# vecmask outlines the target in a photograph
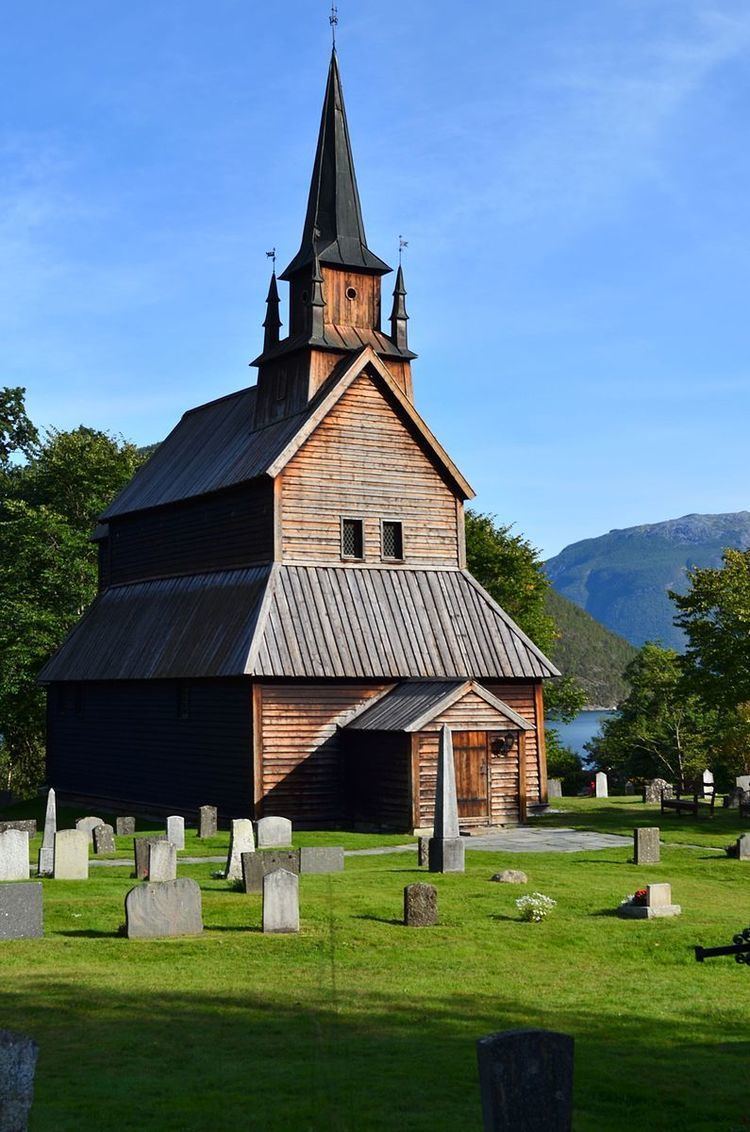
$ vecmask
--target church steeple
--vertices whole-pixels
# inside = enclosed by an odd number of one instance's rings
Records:
[[[264,352],[269,350],[279,343],[279,330],[282,324],[279,312],[280,303],[275,270],[272,274],[266,301],[266,317],[263,323],[264,331]]]
[[[312,263],[316,251],[322,265],[332,265],[382,275],[392,270],[367,245],[345,109],[337,56],[334,48],[331,57],[301,245],[296,255],[280,277],[290,281],[295,274]]]
[[[408,351],[408,337],[407,324],[409,317],[407,313],[405,304],[406,292],[402,267],[399,263],[393,295],[393,305],[390,318],[391,330],[391,338],[400,351]]]

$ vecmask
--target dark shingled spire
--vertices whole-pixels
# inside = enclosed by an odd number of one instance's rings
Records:
[[[381,274],[389,272],[391,268],[367,248],[366,239],[347,123],[337,58],[335,48],[332,53],[301,246],[297,254],[281,276],[284,281],[312,262],[316,251],[321,262]]]
[[[266,301],[267,308],[266,317],[263,323],[264,331],[264,352],[279,343],[279,329],[282,324],[279,313],[280,302],[275,271],[273,271]]]
[[[402,266],[399,264],[393,296],[393,305],[390,318],[391,330],[391,338],[399,349],[403,351],[408,351],[408,339],[407,328],[408,316],[405,303],[406,293]]]

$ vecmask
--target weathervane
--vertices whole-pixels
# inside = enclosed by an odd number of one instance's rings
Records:
[[[409,241],[405,240],[401,234],[398,238],[399,240],[398,250],[399,260],[399,266],[401,266],[402,260],[402,254],[404,249],[408,248],[409,244]]]
[[[331,6],[331,11],[329,17],[329,23],[331,27],[332,43],[334,50],[336,46],[336,27],[338,24],[338,9],[336,5],[332,3]]]
[[[266,257],[272,259],[273,271],[275,274],[276,258],[276,249],[274,246],[270,251],[266,251]]]

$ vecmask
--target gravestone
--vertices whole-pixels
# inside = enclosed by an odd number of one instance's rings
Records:
[[[0,834],[0,881],[19,881],[28,880],[30,875],[29,860],[29,833],[11,829]]]
[[[490,878],[493,881],[501,883],[524,884],[528,883],[528,878],[526,873],[520,870],[508,869],[494,875]]]
[[[149,882],[135,887],[129,891],[125,899],[126,933],[129,939],[145,939],[197,935],[203,932],[201,890],[197,883],[188,877],[159,883]]]
[[[574,1039],[568,1035],[537,1029],[518,1029],[490,1035],[477,1041],[477,1051],[484,1132],[570,1132],[572,1124],[574,1052]]]
[[[562,783],[561,779],[555,778],[550,778],[548,781],[548,799],[557,798],[562,797]]]
[[[54,789],[49,789],[46,807],[45,824],[42,845],[39,851],[38,864],[38,876],[51,876],[53,869],[54,847],[54,837],[57,830],[56,807],[56,797]]]
[[[150,843],[149,850],[148,881],[153,882],[164,882],[176,880],[177,860],[177,850],[172,842],[165,840],[157,840]]]
[[[157,841],[166,841],[166,837],[160,834],[134,838],[133,843],[134,847],[135,869],[135,875],[138,880],[144,880],[148,879],[150,858],[150,850],[151,844]]]
[[[55,835],[53,866],[53,875],[54,879],[71,880],[88,879],[89,869],[89,846],[90,836],[88,832],[76,829],[59,830]]]
[[[94,851],[96,855],[109,854],[114,854],[116,851],[113,826],[105,823],[93,829]]]
[[[287,847],[292,844],[292,822],[288,819],[276,816],[268,816],[260,819],[257,823],[257,848]]]
[[[344,871],[344,847],[302,847],[299,852],[299,873],[304,874],[326,874]]]
[[[644,789],[644,802],[650,804],[660,804],[663,795],[666,799],[670,799],[674,798],[674,786],[662,778],[656,778],[646,783]]]
[[[234,819],[231,823],[230,844],[225,875],[227,880],[236,880],[242,878],[242,866],[241,857],[243,853],[254,852],[255,845],[252,822],[248,819]]]
[[[0,886],[0,941],[43,937],[43,886],[39,881],[34,882],[4,885]]]
[[[600,771],[596,773],[595,780],[595,796],[598,798],[608,798],[608,783],[606,773]]]
[[[216,835],[218,826],[217,813],[217,808],[214,806],[206,805],[199,808],[199,827],[198,838],[208,838]]]
[[[135,818],[130,816],[116,817],[116,832],[117,836],[132,836],[135,832],[136,825]]]
[[[648,919],[674,917],[681,914],[681,906],[672,903],[671,885],[667,883],[647,885],[647,891],[646,905],[623,904],[616,910],[619,917],[629,919]]]
[[[262,923],[264,933],[293,933],[299,931],[299,880],[297,875],[285,869],[278,869],[266,874],[263,879]]]
[[[741,787],[735,787],[730,790],[728,794],[724,797],[723,806],[730,809],[738,809],[741,803],[745,802],[748,796],[747,792]]]
[[[243,888],[246,893],[260,893],[263,889],[263,879],[268,873],[281,869],[291,872],[298,875],[300,871],[301,850],[268,850],[243,853],[241,857]]]
[[[34,1077],[38,1053],[37,1043],[31,1038],[8,1030],[0,1030],[0,1132],[26,1132],[33,1100]]]
[[[179,816],[171,816],[167,818],[167,840],[173,844],[177,850],[184,850],[185,846],[185,822],[183,817]]]
[[[418,864],[420,867],[429,865],[429,846],[430,836],[420,836],[418,839]]]
[[[735,782],[736,787],[750,793],[750,775],[743,775],[737,776]]]
[[[455,773],[451,730],[444,724],[440,733],[436,789],[435,812],[433,835],[429,841],[429,872],[464,872],[464,844],[459,831]]]
[[[742,834],[737,841],[737,856],[739,860],[750,860],[750,834]]]
[[[89,838],[89,842],[93,847],[93,831],[97,826],[105,824],[102,818],[91,816],[87,816],[76,821],[75,826],[76,830],[84,831]]]
[[[660,863],[660,831],[658,827],[642,827],[634,829],[633,833],[634,845],[634,865]]]
[[[437,889],[432,885],[421,883],[413,883],[404,887],[404,925],[410,927],[428,927],[437,925]]]
[[[715,787],[713,773],[707,768],[703,771],[702,778],[702,793],[703,797],[710,797],[713,795]]]
[[[0,832],[5,832],[9,830],[15,830],[28,833],[30,838],[35,836],[37,831],[37,823],[35,819],[20,819],[18,820],[9,820],[0,822]]]
[[[635,787],[632,781],[628,780],[625,785],[625,796],[632,796],[636,793]]]

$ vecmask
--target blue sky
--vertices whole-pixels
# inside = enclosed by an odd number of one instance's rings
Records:
[[[441,0],[340,0],[339,53],[369,245],[392,264],[399,232],[410,240],[405,265],[417,406],[478,491],[477,506],[512,522],[549,556],[579,538],[684,514],[747,509],[750,403],[750,145],[750,5],[744,0],[481,0],[468,7]],[[5,2],[0,52],[4,91],[0,113],[0,383],[25,385],[35,421],[67,428],[83,422],[147,444],[162,437],[186,408],[254,381],[246,362],[259,351],[268,266],[263,252],[275,244],[284,264],[297,251],[330,48],[326,5],[318,0],[100,3]]]

